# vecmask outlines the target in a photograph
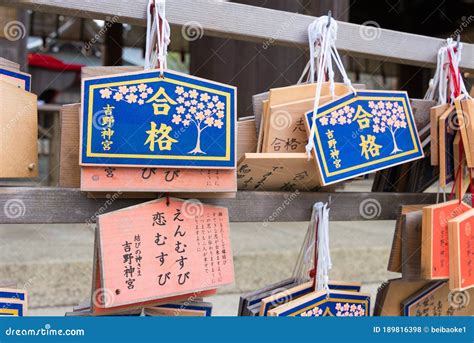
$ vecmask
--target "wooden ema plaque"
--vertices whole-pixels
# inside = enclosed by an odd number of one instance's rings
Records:
[[[427,206],[423,208],[422,226],[421,265],[422,276],[426,279],[448,279],[450,274],[449,267],[450,256],[449,253],[448,222],[467,211],[472,207],[456,199],[448,202]]]
[[[0,80],[0,108],[2,109],[0,113],[0,178],[29,178],[38,176],[38,160],[37,137],[38,130],[37,115],[37,96],[10,83]]]
[[[21,290],[8,288],[0,288],[0,316],[26,316],[27,310],[27,293],[25,290]]]
[[[307,317],[322,316],[336,316],[349,317],[370,316],[370,295],[365,293],[342,291],[329,290],[327,291],[313,292],[268,311],[269,316]]]
[[[315,166],[314,161],[308,160],[307,153],[293,153],[289,154],[277,153],[246,153],[243,158],[239,161],[237,172],[238,188],[241,190],[256,190],[275,191],[273,190],[288,191],[300,190],[307,191],[316,190],[320,185]]]
[[[93,296],[94,311],[100,314],[112,310],[135,306],[139,304],[168,303],[177,301],[193,292],[195,298],[213,294],[216,288],[230,284],[235,280],[230,242],[228,213],[226,208],[206,205],[196,201],[186,201],[172,198],[168,200],[160,199],[99,216],[96,241],[97,254],[96,258],[97,274],[94,286]],[[102,293],[99,297],[94,297],[97,293]]]
[[[320,107],[315,115],[314,130],[315,134],[313,140],[314,148],[312,152],[319,171],[322,185],[326,185],[363,175],[414,160],[423,158],[424,154],[416,127],[407,92],[383,91],[358,91],[341,97]],[[313,110],[305,114],[305,122],[308,134],[313,123]]]
[[[147,192],[147,191],[158,192],[237,192],[237,186],[236,171],[224,169],[175,169],[153,168],[107,167],[81,167],[81,190],[93,192],[122,191]]]
[[[402,302],[403,312],[404,316],[470,316],[474,315],[474,302],[471,300],[474,295],[474,291],[472,290],[456,293],[449,290],[448,283],[447,281],[437,281],[429,284]]]
[[[443,104],[430,108],[430,133],[431,143],[430,147],[431,151],[431,166],[435,166],[439,165],[439,125],[438,126],[439,121],[439,117],[449,108],[449,104]]]
[[[373,316],[403,316],[402,307],[402,301],[424,287],[429,281],[422,280],[418,281],[406,281],[402,279],[392,279],[385,282],[379,287],[374,308]]]
[[[260,307],[259,316],[268,316],[270,310],[274,308],[282,305],[300,297],[314,292],[314,285],[313,281],[311,281],[286,289],[287,288],[282,288],[274,290],[272,294],[262,299]],[[330,281],[328,285],[330,290],[335,290],[353,292],[359,292],[361,287],[361,283],[353,283],[337,281]]]
[[[450,255],[449,274],[450,289],[459,290],[465,290],[474,287],[474,209],[470,209],[470,210],[459,216],[449,221],[449,251]]]
[[[82,88],[81,143],[80,164],[84,166],[162,167],[167,168],[222,168],[233,169],[236,165],[236,88],[231,86],[167,70],[162,74],[155,70],[144,71],[95,77],[83,79]]]

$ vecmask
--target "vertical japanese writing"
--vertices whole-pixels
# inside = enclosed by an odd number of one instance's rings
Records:
[[[113,144],[112,137],[114,134],[114,130],[112,130],[115,120],[113,113],[113,109],[116,108],[108,104],[107,106],[103,108],[104,116],[100,119],[102,119],[102,126],[101,134],[102,140],[101,144],[104,151],[108,151],[111,150],[111,145]]]

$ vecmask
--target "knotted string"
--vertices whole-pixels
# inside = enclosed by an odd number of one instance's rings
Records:
[[[309,82],[314,83],[315,65],[317,62],[317,83],[315,93],[314,106],[308,143],[306,146],[306,151],[310,160],[311,152],[314,147],[314,141],[316,122],[316,117],[318,112],[321,94],[322,85],[325,80],[325,74],[327,73],[328,80],[330,83],[330,93],[333,98],[335,95],[334,70],[332,64],[333,59],[345,83],[355,94],[355,90],[345,70],[341,59],[335,45],[338,27],[337,22],[330,17],[324,16],[318,18],[308,26],[308,37],[310,50],[309,73]]]
[[[327,208],[327,204],[317,203],[315,205],[318,225],[317,230],[317,261],[315,261],[316,270],[315,283],[315,291],[329,290],[329,271],[332,267],[332,263],[330,254],[329,237],[329,209]]]
[[[166,0],[149,0],[147,8],[147,33],[146,40],[145,63],[145,70],[159,68],[161,76],[163,76],[164,70],[167,69],[167,60],[168,46],[170,42],[170,26],[166,18]]]

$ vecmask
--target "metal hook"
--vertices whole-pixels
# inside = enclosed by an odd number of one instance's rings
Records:
[[[330,9],[328,12],[328,22],[326,26],[328,29],[331,23],[332,13],[332,12]]]

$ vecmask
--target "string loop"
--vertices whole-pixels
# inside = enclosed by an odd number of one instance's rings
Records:
[[[167,69],[167,62],[168,46],[170,43],[170,26],[166,18],[166,0],[149,0],[147,8],[147,33],[146,40],[145,63],[145,70],[159,68],[161,76],[163,76],[164,70]]]

